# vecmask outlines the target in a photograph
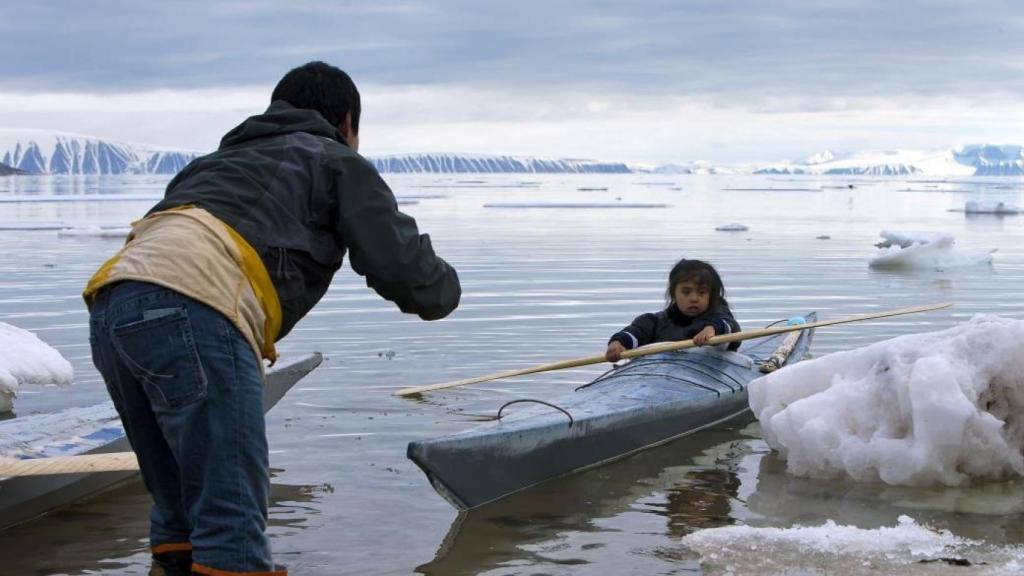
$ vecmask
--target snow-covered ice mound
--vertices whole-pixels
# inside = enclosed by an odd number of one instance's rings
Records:
[[[879,248],[879,253],[868,262],[871,268],[896,269],[930,269],[941,270],[952,268],[992,264],[992,252],[963,251],[954,247],[955,239],[951,234],[935,232],[899,232],[884,230],[879,234],[885,239],[875,245]]]
[[[858,349],[806,360],[751,382],[750,404],[768,444],[782,455],[791,474],[820,478],[846,476],[862,481],[880,481],[895,485],[959,485],[971,479],[1001,479],[1024,476],[1024,321],[979,314],[970,321],[943,331],[906,335]]]
[[[1014,205],[1008,204],[1001,201],[993,202],[966,201],[963,211],[967,214],[984,214],[1007,215],[1015,215],[1020,213],[1020,208]]]
[[[867,529],[836,524],[831,520],[820,526],[796,526],[789,528],[734,526],[701,530],[683,537],[682,543],[701,555],[702,572],[707,576],[782,575],[842,575],[847,576],[889,574],[914,575],[954,574],[989,575],[1019,574],[1024,568],[1024,550],[1018,547],[998,546],[959,537],[946,530],[937,530],[918,524],[909,516],[901,516],[896,526]]]
[[[10,411],[12,407],[12,400],[20,384],[55,385],[70,385],[73,379],[72,366],[59,352],[42,341],[33,333],[0,321],[0,413]]]

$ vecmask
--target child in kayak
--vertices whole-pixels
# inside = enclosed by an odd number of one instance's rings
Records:
[[[740,331],[740,326],[733,316],[726,301],[723,283],[715,268],[704,261],[681,258],[670,271],[666,297],[669,305],[662,311],[640,315],[628,326],[612,335],[604,357],[610,362],[619,362],[624,351],[652,343],[693,339],[695,345],[704,346],[712,336]],[[729,349],[734,350],[739,347],[739,341],[729,344]]]

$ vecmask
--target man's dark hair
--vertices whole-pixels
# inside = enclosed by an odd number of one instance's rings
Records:
[[[357,135],[361,108],[359,92],[348,74],[338,68],[320,61],[313,61],[290,70],[278,83],[272,94],[271,101],[283,100],[297,108],[311,109],[320,113],[331,125],[336,127],[344,121],[345,114],[350,112],[352,129]]]

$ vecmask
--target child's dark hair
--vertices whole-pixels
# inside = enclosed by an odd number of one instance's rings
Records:
[[[667,304],[671,304],[676,287],[680,284],[688,281],[693,282],[699,286],[707,286],[710,295],[709,304],[709,309],[713,309],[725,299],[725,292],[723,283],[718,273],[712,265],[704,261],[684,258],[678,261],[670,271],[666,296]]]
[[[354,132],[358,134],[361,105],[359,92],[348,74],[338,68],[320,61],[313,61],[291,70],[279,81],[271,96],[272,101],[283,100],[295,107],[314,110],[320,113],[331,125],[336,127],[343,122],[346,113],[351,113],[351,125]]]

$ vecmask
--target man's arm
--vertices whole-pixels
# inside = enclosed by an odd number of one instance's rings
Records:
[[[350,263],[354,271],[366,278],[367,285],[385,299],[395,302],[403,312],[417,314],[426,321],[444,318],[457,307],[461,296],[461,288],[456,270],[435,254],[428,236],[419,234],[415,220],[399,211],[393,194],[370,163],[358,156],[347,156],[339,160],[341,167],[336,173],[335,188],[338,192],[338,225],[343,240],[349,251]]]

